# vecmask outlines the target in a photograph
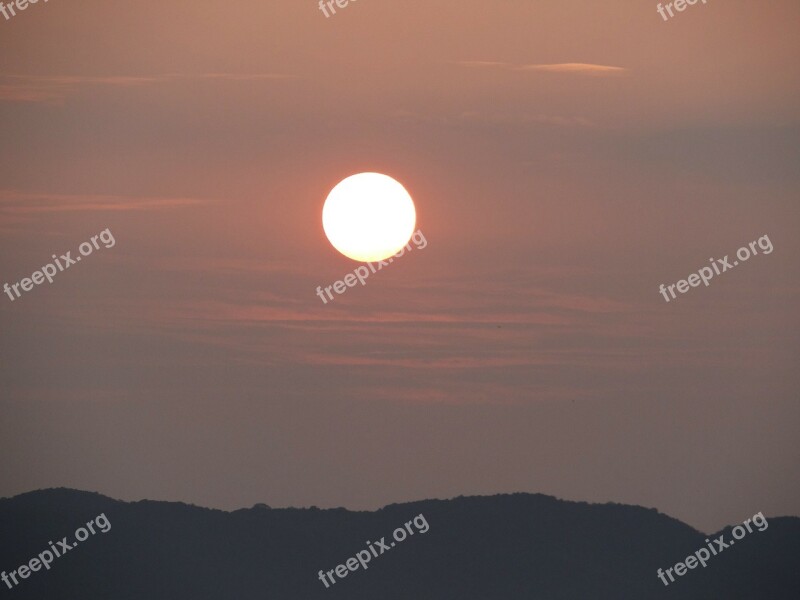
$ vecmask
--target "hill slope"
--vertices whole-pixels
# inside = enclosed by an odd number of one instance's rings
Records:
[[[52,562],[50,569],[31,573],[11,590],[0,582],[0,593],[9,598],[44,600],[314,600],[318,599],[455,600],[644,600],[666,598],[694,600],[797,600],[800,596],[800,518],[773,518],[764,532],[755,530],[727,549],[665,587],[655,571],[672,567],[706,545],[706,535],[656,511],[633,506],[566,502],[547,496],[522,494],[426,501],[390,506],[375,512],[255,507],[230,513],[175,503],[142,501],[128,504],[91,493],[60,489],[37,491],[0,501],[0,569],[9,574],[66,536],[71,545],[77,529],[103,512],[112,528],[106,533],[98,531]],[[365,571],[360,564],[327,588],[318,577],[319,570],[330,571],[368,548],[367,540],[375,550]],[[391,547],[393,531],[419,516],[406,540]],[[384,537],[388,550],[382,554],[376,542]],[[723,534],[732,540],[730,528],[709,538]]]

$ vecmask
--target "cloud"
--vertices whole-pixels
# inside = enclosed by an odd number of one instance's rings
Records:
[[[535,115],[526,113],[510,114],[505,115],[497,113],[482,113],[475,111],[467,111],[462,113],[459,117],[462,121],[473,122],[483,122],[493,124],[501,124],[518,126],[537,125],[543,124],[548,125],[572,127],[594,127],[594,123],[588,119],[577,116],[569,117],[539,114]]]
[[[250,82],[276,80],[296,79],[296,76],[274,73],[251,74],[205,73],[203,74],[167,74],[152,76],[37,76],[0,74],[0,102],[36,102],[49,103],[58,102],[70,95],[78,92],[80,88],[88,86],[125,87],[134,87],[184,81],[223,81]]]
[[[585,63],[530,64],[524,64],[520,65],[506,62],[480,61],[460,61],[455,63],[463,67],[493,69],[522,72],[537,72],[577,74],[595,76],[606,76],[623,75],[629,73],[629,69],[621,67],[600,65]]]
[[[25,192],[13,190],[0,190],[0,223],[5,224],[30,220],[34,214],[48,213],[94,211],[137,211],[184,207],[206,203],[208,200],[178,197],[132,197],[109,195],[84,195]]]
[[[562,127],[597,127],[594,122],[582,116],[566,116],[523,113],[511,113],[505,114],[474,111],[463,111],[457,115],[449,116],[435,115],[427,116],[406,110],[400,110],[391,112],[390,117],[408,123],[416,123],[446,125],[458,123],[497,125],[508,125],[518,127],[531,127],[543,125]]]

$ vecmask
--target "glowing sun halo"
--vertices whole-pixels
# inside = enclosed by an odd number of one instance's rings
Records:
[[[396,253],[408,243],[416,225],[416,212],[412,198],[402,185],[391,177],[377,173],[360,173],[346,178],[334,187],[325,201],[322,217],[324,231],[332,245],[340,252],[351,259],[362,262],[380,261]]]

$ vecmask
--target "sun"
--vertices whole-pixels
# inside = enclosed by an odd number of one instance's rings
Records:
[[[354,260],[362,262],[380,261],[395,254],[408,243],[414,231],[416,223],[416,210],[411,196],[401,184],[389,176],[377,173],[366,172],[347,177],[334,187],[325,201],[322,217],[324,231],[331,244],[341,253]]]

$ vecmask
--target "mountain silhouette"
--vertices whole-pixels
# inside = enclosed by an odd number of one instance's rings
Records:
[[[37,600],[378,600],[643,600],[669,598],[692,600],[798,600],[800,596],[800,518],[769,518],[765,531],[754,530],[726,549],[665,587],[656,570],[670,568],[721,535],[732,541],[731,527],[709,536],[655,510],[625,505],[570,502],[543,495],[519,494],[434,500],[391,505],[374,512],[356,512],[343,509],[273,509],[264,504],[228,513],[179,503],[146,501],[120,502],[95,493],[50,488],[0,500],[0,570],[11,573],[66,537],[74,543],[76,530],[103,513],[111,530],[96,532],[44,568],[32,573],[12,589],[0,582],[0,597]],[[375,549],[364,570],[360,565],[343,578],[335,576],[335,568],[369,547]],[[392,532],[408,523],[406,539],[381,554],[376,543],[384,537],[384,547],[395,541]],[[336,583],[324,585],[317,574],[333,570]],[[422,532],[422,519],[430,528]]]

